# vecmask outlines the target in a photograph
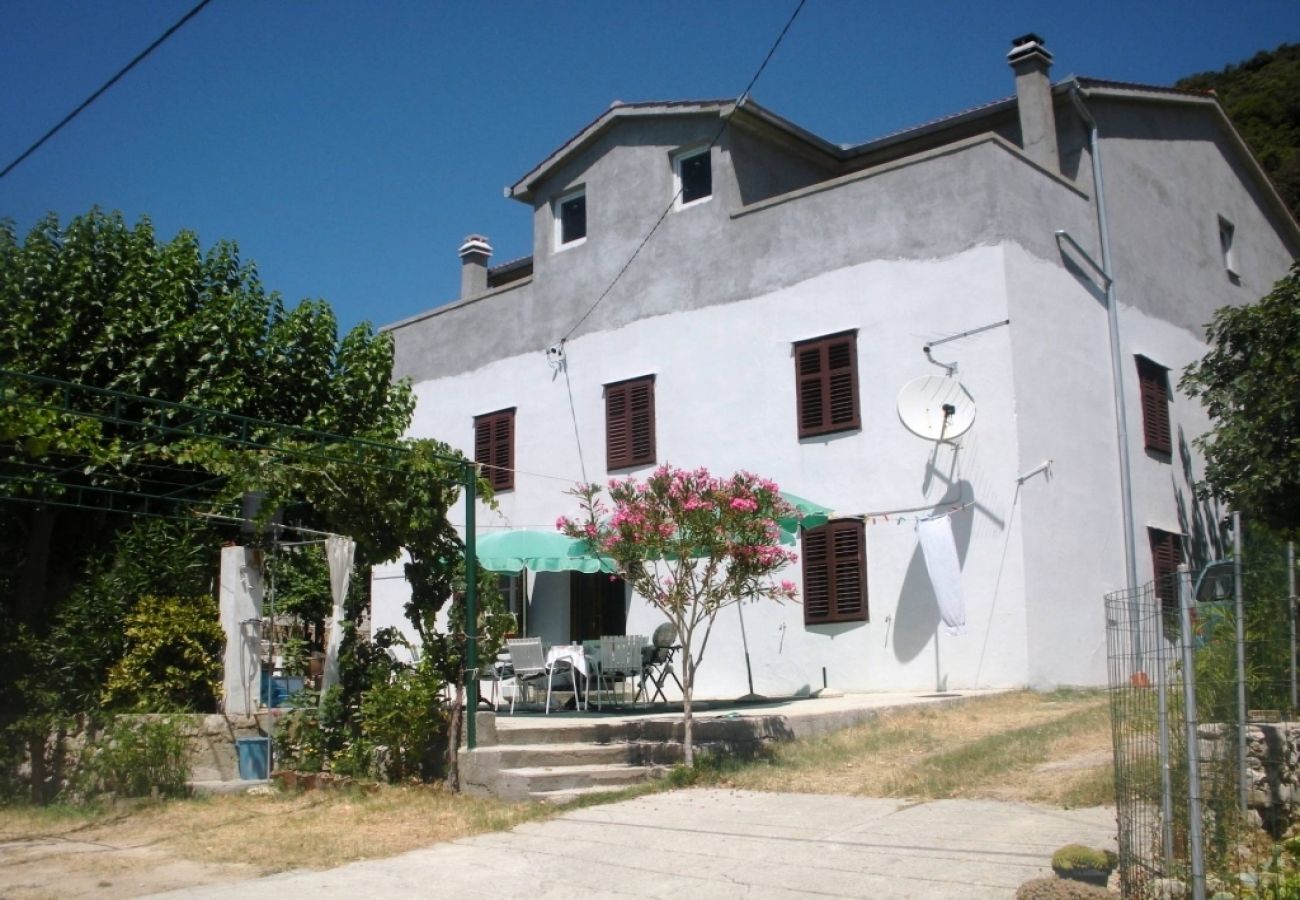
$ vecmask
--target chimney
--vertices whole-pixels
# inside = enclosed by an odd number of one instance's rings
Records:
[[[493,250],[485,236],[472,234],[465,238],[458,251],[462,264],[462,273],[460,297],[465,298],[487,290],[487,264]]]
[[[1036,163],[1054,173],[1060,171],[1054,112],[1049,74],[1052,58],[1040,36],[1030,33],[1013,39],[1013,47],[1006,57],[1015,74],[1017,103],[1021,130],[1023,151]]]

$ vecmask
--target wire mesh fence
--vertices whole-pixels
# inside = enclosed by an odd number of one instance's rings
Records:
[[[1156,896],[1161,879],[1175,879],[1192,888],[1190,896],[1204,896],[1205,884],[1231,890],[1250,863],[1244,848],[1285,831],[1300,798],[1296,767],[1300,745],[1297,707],[1294,605],[1286,545],[1272,535],[1258,534],[1243,547],[1243,566],[1218,562],[1189,573],[1186,569],[1135,590],[1112,593],[1105,598],[1121,882],[1125,897]]]

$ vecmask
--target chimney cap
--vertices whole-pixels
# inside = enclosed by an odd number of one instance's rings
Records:
[[[1012,39],[1012,49],[1007,55],[1008,62],[1013,65],[1032,59],[1038,58],[1049,65],[1052,61],[1053,57],[1046,48],[1044,39],[1036,33],[1031,32]]]
[[[481,254],[487,256],[491,255],[493,249],[490,244],[487,237],[479,234],[469,234],[463,241],[457,253],[462,259],[472,254]]]

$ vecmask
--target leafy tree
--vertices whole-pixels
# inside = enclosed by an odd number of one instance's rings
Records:
[[[1203,489],[1235,510],[1285,531],[1294,532],[1300,525],[1300,511],[1295,503],[1300,494],[1300,262],[1256,305],[1220,308],[1206,330],[1211,348],[1204,358],[1186,368],[1179,386],[1187,393],[1203,402],[1215,429],[1194,441],[1206,457],[1206,471]]]
[[[773,583],[772,576],[797,557],[779,545],[777,518],[793,514],[774,483],[742,471],[726,479],[713,476],[706,469],[682,470],[662,465],[642,483],[630,478],[610,481],[608,491],[614,509],[611,516],[596,485],[581,485],[572,492],[579,498],[583,514],[578,521],[562,516],[556,526],[568,536],[588,540],[601,554],[613,559],[619,574],[676,626],[683,650],[684,762],[689,767],[694,765],[692,705],[696,671],[702,662],[714,621],[722,608],[742,602],[794,600],[796,594],[793,582]]]
[[[207,711],[214,708],[221,681],[221,653],[225,638],[218,620],[218,605],[211,593],[185,597],[143,596],[127,616],[125,624],[126,651],[108,673],[104,703],[109,706],[149,711]]]
[[[1204,92],[1213,91],[1277,188],[1294,215],[1300,218],[1300,44],[1283,44],[1273,51],[1262,51],[1249,60],[1227,67],[1219,72],[1208,72],[1191,75],[1176,82],[1175,87]]]

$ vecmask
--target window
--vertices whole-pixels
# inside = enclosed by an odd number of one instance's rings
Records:
[[[803,597],[805,626],[847,621],[868,621],[868,613],[864,522],[854,519],[840,519],[802,533]]]
[[[511,408],[475,417],[474,424],[475,430],[474,461],[484,467],[484,474],[495,491],[513,490],[514,463],[513,453],[515,408]]]
[[[585,187],[561,196],[554,203],[554,211],[557,248],[575,245],[585,240],[587,231]]]
[[[1172,455],[1172,447],[1167,369],[1151,360],[1140,355],[1136,357],[1142,408],[1145,446],[1148,451],[1167,456]]]
[[[1178,567],[1182,561],[1182,541],[1180,535],[1149,527],[1148,532],[1152,556],[1155,594],[1161,601],[1164,608],[1175,608],[1179,605],[1177,575]]]
[[[1218,220],[1218,228],[1223,265],[1229,276],[1235,278],[1238,274],[1236,262],[1236,255],[1234,249],[1235,227],[1231,222],[1220,216]]]
[[[712,186],[710,148],[706,147],[681,153],[675,156],[673,161],[676,198],[676,208],[681,208],[707,199],[711,196]]]
[[[612,470],[653,463],[656,457],[655,434],[654,376],[647,376],[605,386],[607,450],[607,470]]]
[[[798,432],[800,438],[860,428],[857,370],[856,332],[847,332],[795,344],[795,360],[797,384]]]

